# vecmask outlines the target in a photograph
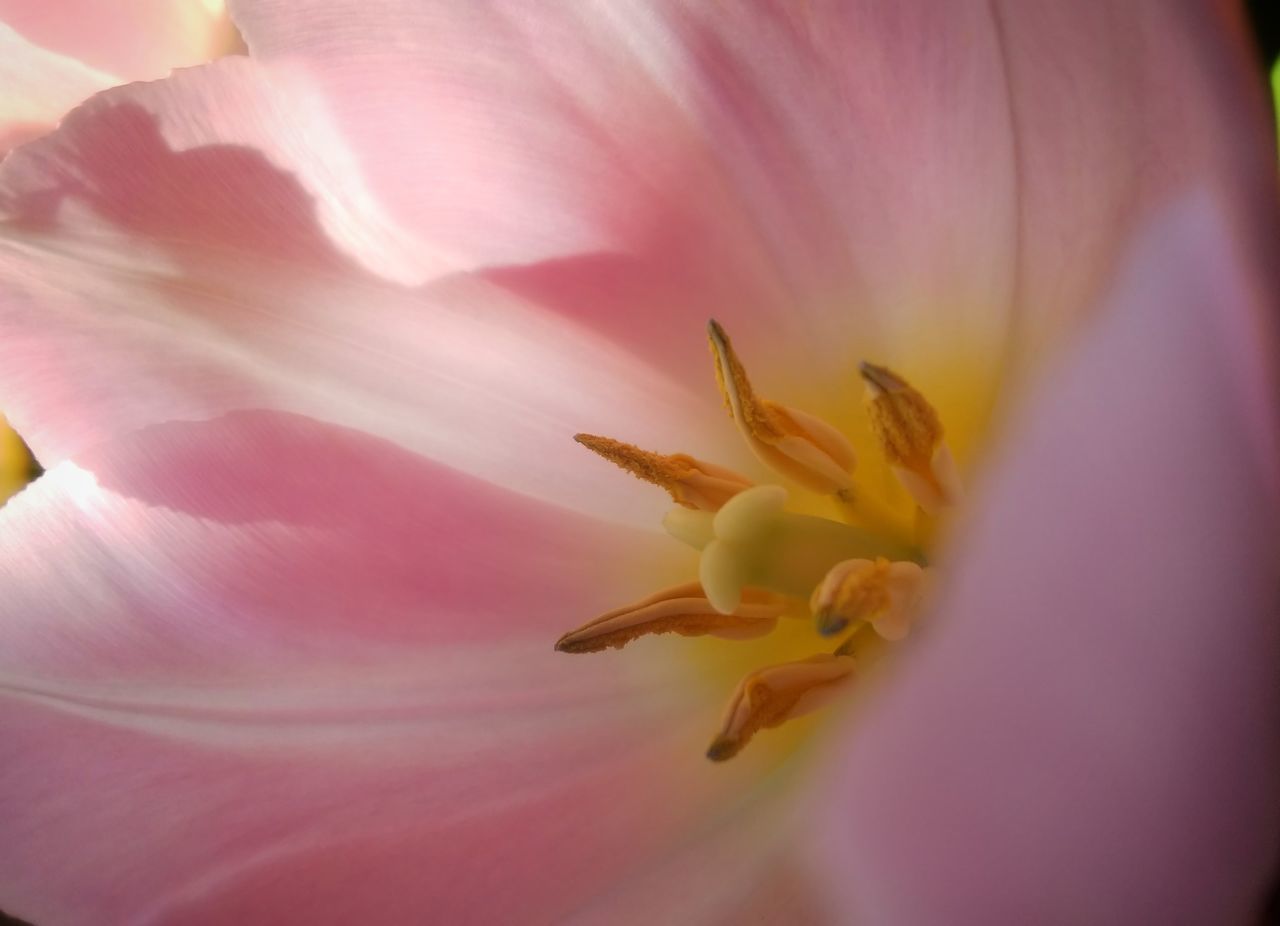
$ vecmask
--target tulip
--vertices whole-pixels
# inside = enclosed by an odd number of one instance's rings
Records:
[[[66,112],[95,92],[129,81],[164,77],[172,68],[199,64],[236,50],[239,41],[221,0],[65,0],[53,4],[34,0],[3,0],[0,4],[0,154],[51,129]]]
[[[0,907],[40,923],[1244,922],[1258,907],[1277,853],[1277,478],[1274,147],[1237,10],[1225,4],[608,3],[572,5],[263,0],[230,6],[250,53],[100,94],[0,165],[0,396],[47,472],[0,510],[0,739]]]

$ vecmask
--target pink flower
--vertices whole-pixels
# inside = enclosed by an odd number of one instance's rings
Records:
[[[0,154],[51,129],[66,112],[95,92],[128,81],[163,77],[173,68],[202,63],[232,51],[239,42],[221,0],[60,0],[56,4],[31,0],[0,0]]]
[[[422,922],[1228,922],[1248,919],[1275,860],[1277,507],[1274,150],[1236,10],[1213,4],[504,4],[268,0],[231,5],[251,54],[102,93],[0,165],[0,388],[5,411],[49,471],[1,510],[0,907],[39,923]],[[719,408],[701,332],[712,314],[725,326],[760,396],[833,421],[854,440],[860,485],[910,511],[858,404],[858,360],[891,367],[935,407],[967,492],[940,552],[927,620],[877,672],[856,672],[853,697],[756,741],[725,765],[701,756],[743,671],[820,652],[822,639],[800,621],[746,642],[648,637],[615,654],[563,655],[550,646],[568,628],[699,574],[694,555],[657,531],[663,495],[625,479],[568,439],[581,432],[694,455],[679,471],[684,501],[717,508],[740,478],[772,482]],[[826,464],[747,428],[761,455]],[[721,372],[739,412],[744,395],[715,331]]]

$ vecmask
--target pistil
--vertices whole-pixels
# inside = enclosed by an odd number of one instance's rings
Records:
[[[748,672],[733,692],[720,730],[706,755],[717,762],[735,756],[758,732],[817,709],[854,679],[855,662],[875,657],[879,639],[902,640],[921,611],[929,578],[920,544],[928,542],[937,515],[961,500],[960,479],[936,411],[916,389],[887,367],[861,363],[872,429],[891,468],[918,504],[915,542],[893,514],[854,482],[854,449],[840,432],[817,416],[758,397],[723,327],[711,320],[708,333],[717,381],[728,412],[754,455],[779,475],[826,498],[846,520],[789,512],[790,493],[780,485],[756,485],[733,470],[683,454],[660,455],[611,438],[579,433],[575,440],[640,479],[665,489],[676,504],[662,521],[668,534],[699,551],[698,578],[602,615],[559,638],[557,651],[583,653],[620,648],[645,635],[714,636],[735,639],[765,636],[775,629],[779,617],[812,614],[815,650],[832,646],[821,638],[842,637],[834,650]]]
[[[737,495],[711,520],[714,539],[703,548],[698,574],[711,602],[723,612],[734,610],[742,589],[750,584],[805,599],[835,564],[845,560],[883,556],[907,561],[919,556],[918,552],[866,529],[824,518],[786,512],[788,492],[780,486],[760,486]]]

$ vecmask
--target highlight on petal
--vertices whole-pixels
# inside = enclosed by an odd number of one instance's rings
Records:
[[[113,76],[112,84],[165,77],[172,69],[201,64],[240,49],[240,43],[222,0],[113,0],[107,4],[96,0],[60,0],[56,3],[44,3],[37,0],[0,0],[0,20],[32,43],[50,53]]]
[[[92,94],[117,82],[112,76],[89,67],[79,61],[49,51],[33,44],[0,20],[0,158],[10,149],[49,131],[66,112]]]
[[[16,152],[0,167],[0,208],[11,217],[0,230],[0,313],[0,389],[7,413],[47,465],[105,439],[160,421],[210,418],[236,408],[272,408],[302,413],[373,432],[482,478],[614,518],[657,520],[656,498],[617,491],[617,478],[578,451],[568,436],[583,429],[603,432],[625,419],[630,437],[647,446],[670,446],[687,409],[712,400],[690,395],[625,349],[481,280],[458,275],[418,287],[393,282],[399,267],[425,271],[410,243],[383,222],[306,87],[243,58],[230,58],[164,81],[109,90],[75,112],[56,133]]]
[[[940,344],[982,328],[982,342],[1003,327],[1011,278],[1004,254],[1013,240],[1010,150],[989,143],[1009,130],[998,41],[985,8],[920,9],[875,3],[727,4],[424,5],[408,0],[371,5],[348,0],[267,0],[230,4],[253,54],[265,61],[297,60],[319,80],[383,198],[407,226],[496,264],[603,252],[660,263],[674,291],[642,313],[600,312],[576,298],[608,265],[573,259],[560,266],[514,268],[504,279],[565,303],[561,307],[694,371],[693,356],[676,338],[689,286],[698,292],[703,312],[730,305],[729,326],[763,324],[760,336],[830,325],[829,338],[808,348],[807,360],[832,373],[856,336],[875,341],[906,328],[945,291],[949,308],[926,334]],[[963,59],[944,51],[958,40],[966,45]],[[455,181],[443,190],[431,178],[439,171]],[[631,296],[624,290],[600,295],[615,304]],[[797,351],[786,339],[773,338],[782,352]]]
[[[690,847],[690,822],[706,814],[709,831],[751,785],[750,775],[698,775],[703,718],[687,715],[687,669],[664,660],[625,668],[588,658],[571,674],[545,641],[566,610],[603,608],[612,594],[638,594],[638,578],[615,569],[618,550],[665,569],[662,539],[573,515],[455,473],[380,440],[295,416],[256,412],[157,426],[60,465],[0,510],[0,723],[7,751],[0,767],[0,894],[7,912],[39,923],[296,921],[459,922],[562,921],[579,908],[605,906],[630,876]],[[732,897],[756,869],[744,847],[743,871],[719,886]]]
[[[1150,227],[1074,351],[1017,415],[954,543],[932,621],[868,711],[851,719],[813,817],[822,837],[815,849],[838,905],[873,922],[1248,922],[1258,914],[1275,861],[1277,818],[1277,661],[1280,657],[1277,454],[1276,381],[1277,334],[1268,291],[1217,202],[1206,195],[1186,199]]]
[[[530,298],[610,335],[693,385],[705,382],[698,352],[681,329],[690,314],[716,315],[734,334],[757,376],[804,368],[824,382],[846,383],[850,353],[898,367],[957,424],[957,406],[988,409],[1005,359],[1034,368],[1111,275],[1119,248],[1147,212],[1195,177],[1239,175],[1262,139],[1261,99],[1229,6],[1177,0],[1158,9],[1140,4],[901,4],[867,0],[809,0],[765,5],[733,3],[422,4],[412,0],[232,0],[231,8],[255,56],[298,63],[321,83],[336,119],[396,220],[443,247],[497,264],[490,275]],[[954,374],[941,359],[986,377],[980,396],[951,399]]]

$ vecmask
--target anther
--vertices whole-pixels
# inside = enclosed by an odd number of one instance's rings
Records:
[[[814,590],[810,600],[810,606],[818,632],[826,637],[838,634],[852,623],[868,622],[880,636],[888,640],[900,640],[908,634],[912,618],[917,610],[925,575],[924,571],[917,563],[906,561],[893,562],[878,556],[874,561],[866,559],[852,559],[836,564]]]
[[[635,476],[668,491],[674,501],[683,507],[715,512],[736,494],[752,486],[752,482],[746,477],[726,468],[700,460],[685,454],[661,455],[614,439],[587,434],[576,434],[574,440]]]
[[[762,729],[774,728],[789,720],[814,711],[825,705],[842,685],[852,680],[855,664],[851,656],[822,654],[799,661],[770,666],[750,673],[740,682],[729,702],[720,731],[706,753],[712,761],[723,761],[733,757]]]
[[[895,475],[925,512],[932,515],[958,502],[961,495],[959,475],[953,458],[944,440],[944,431],[936,411],[923,395],[890,369],[863,361],[858,367],[867,389],[867,404],[873,430]]]
[[[713,607],[696,581],[665,589],[638,602],[609,612],[561,637],[554,647],[558,651],[572,653],[596,652],[611,648],[621,648],[638,637],[653,634],[674,633],[684,636],[712,635],[730,639],[748,639],[764,635],[773,630],[786,607],[784,599],[765,590],[752,588],[743,590],[739,606],[730,614],[721,613]]]
[[[764,463],[779,473],[814,491],[824,494],[832,494],[847,490],[852,486],[851,474],[856,462],[854,450],[846,438],[834,427],[807,413],[760,398],[755,394],[744,368],[722,326],[712,319],[708,326],[708,335],[718,383],[727,409],[755,455]]]

